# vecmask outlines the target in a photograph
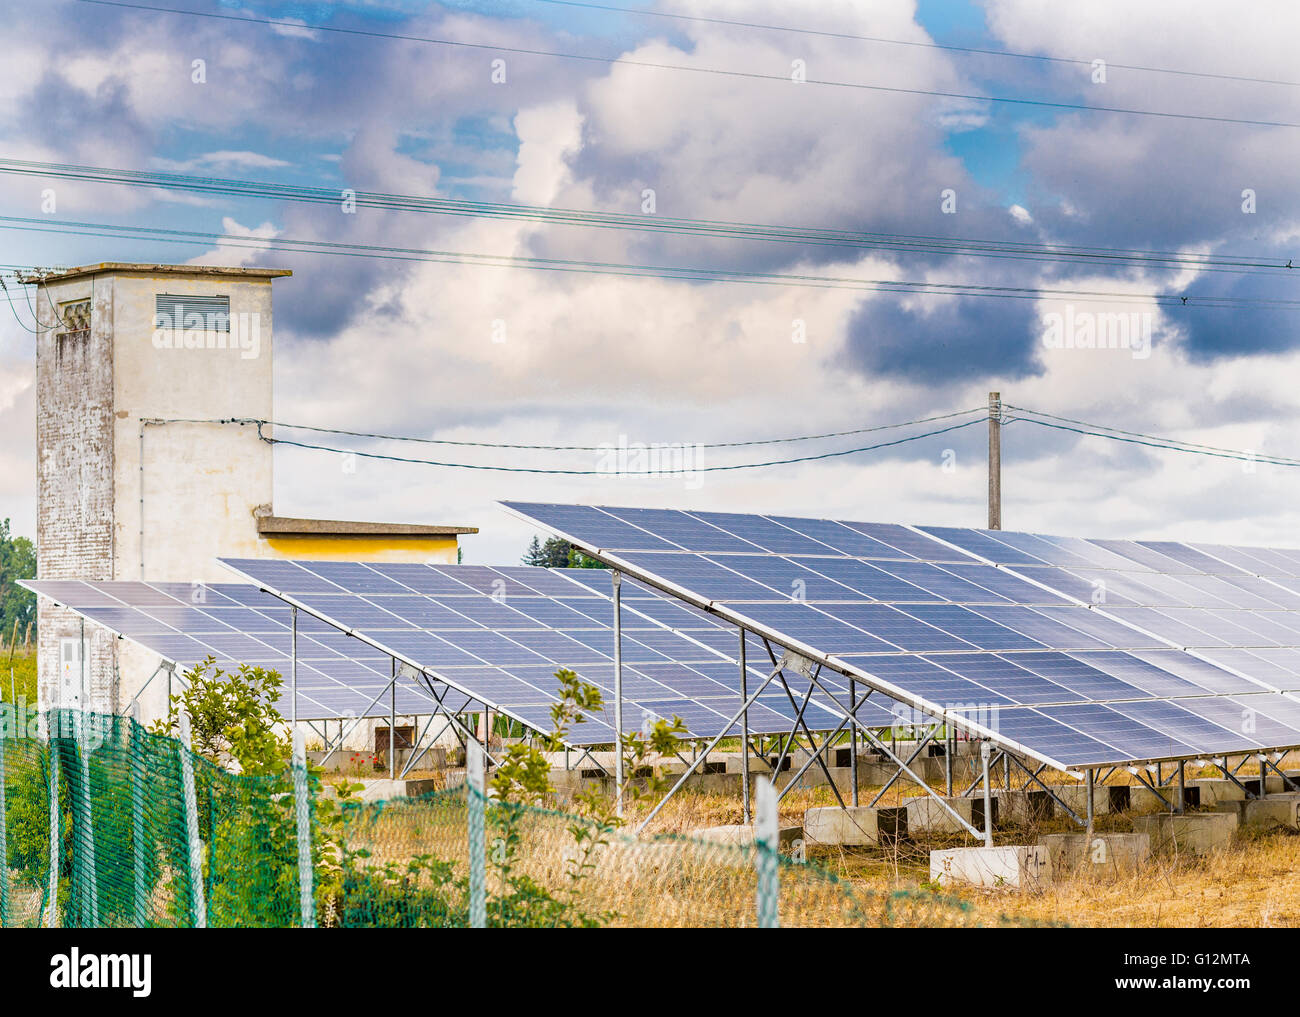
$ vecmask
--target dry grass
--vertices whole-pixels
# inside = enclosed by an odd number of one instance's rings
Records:
[[[960,837],[907,840],[889,846],[854,848],[805,845],[808,859],[848,884],[874,924],[881,901],[902,893],[892,917],[894,924],[996,924],[1000,922],[1130,927],[1300,926],[1300,834],[1281,831],[1243,836],[1231,848],[1208,857],[1166,857],[1153,860],[1136,875],[1104,878],[1084,874],[1064,878],[1041,892],[955,888],[950,895],[970,907],[963,913],[929,894],[929,850],[976,843]],[[676,925],[746,924],[752,912],[754,884],[744,850],[714,844],[699,847],[620,841],[604,850],[592,878],[583,884],[583,903],[591,911],[617,911],[619,924]],[[739,794],[711,794],[685,790],[670,800],[651,825],[651,833],[687,836],[706,827],[739,825],[743,819]],[[374,838],[378,857],[400,858],[413,851],[439,849],[458,861],[463,852],[460,818],[448,824],[455,832],[444,844],[433,829],[444,825],[416,811],[387,811]],[[843,895],[794,869],[783,877],[783,923],[790,925],[844,924]],[[541,817],[529,821],[525,869],[550,885],[561,885],[574,849],[563,820]],[[833,791],[824,787],[791,790],[780,803],[782,825],[801,826],[807,808],[838,804]],[[999,832],[998,843],[1036,843],[1041,834],[1079,832],[1067,818],[1056,818],[1022,830]],[[1130,817],[1102,814],[1096,820],[1097,833],[1130,831]],[[891,788],[880,804],[899,805],[923,791],[909,783]],[[651,797],[628,808],[628,826],[635,828],[658,800]],[[1188,778],[1219,775],[1217,769],[1189,769]],[[1108,784],[1135,784],[1137,779],[1120,772]],[[864,788],[860,799],[866,805],[879,789]],[[564,809],[567,801],[557,795],[552,807]],[[1242,777],[1258,772],[1255,767],[1245,767]]]
[[[1064,878],[1042,892],[954,888],[953,895],[976,906],[985,915],[1002,915],[1009,919],[1086,926],[1143,927],[1187,927],[1300,926],[1300,833],[1283,830],[1242,835],[1230,848],[1212,855],[1154,858],[1135,875],[1104,879],[1084,874]],[[881,848],[850,848],[809,845],[808,858],[868,895],[915,889],[928,883],[930,849],[976,843],[957,837],[907,841]],[[741,823],[741,803],[736,796],[682,792],[668,803],[653,824],[653,831],[686,834],[704,827]],[[791,790],[781,802],[782,824],[801,825],[807,808],[838,803],[828,786],[805,790]],[[1067,818],[1057,818],[1020,831],[999,833],[999,843],[1035,843],[1041,834],[1079,832]],[[1132,828],[1129,816],[1099,815],[1096,832],[1126,832]],[[911,785],[892,789],[879,804],[895,805],[923,792]],[[1187,767],[1187,778],[1222,776],[1215,767]],[[1108,784],[1138,784],[1136,778],[1124,772],[1111,777]],[[879,789],[862,789],[861,800],[865,805]],[[1243,777],[1259,774],[1256,766],[1245,766],[1239,773]],[[634,817],[649,812],[648,807],[633,812]],[[1294,766],[1294,755],[1283,765]]]

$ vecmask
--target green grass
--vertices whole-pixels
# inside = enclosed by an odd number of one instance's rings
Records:
[[[34,651],[24,653],[21,649],[14,653],[11,661],[9,651],[6,649],[0,652],[0,701],[13,702],[17,699],[25,698],[28,703],[35,703],[37,699],[37,657]]]

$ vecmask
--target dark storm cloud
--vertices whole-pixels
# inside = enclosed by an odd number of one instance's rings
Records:
[[[866,376],[882,376],[925,385],[978,381],[985,378],[1018,379],[1042,373],[1037,360],[1039,323],[1032,301],[985,298],[924,298],[925,306],[916,306],[916,298],[899,299],[893,296],[875,296],[861,304],[848,325],[847,367]]]

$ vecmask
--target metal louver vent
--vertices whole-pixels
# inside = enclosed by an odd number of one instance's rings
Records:
[[[190,330],[201,329],[225,332],[230,332],[229,296],[181,295],[156,294],[155,329],[181,329]]]

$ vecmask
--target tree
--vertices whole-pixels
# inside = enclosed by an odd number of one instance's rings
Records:
[[[29,624],[34,623],[36,618],[36,596],[17,584],[19,580],[36,578],[36,556],[34,544],[29,538],[11,536],[9,518],[0,523],[0,635],[5,639],[11,638],[17,625],[18,638],[22,638]]]
[[[572,568],[576,567],[587,568],[593,567],[602,568],[606,566],[584,555],[569,542],[557,537],[549,538],[543,543],[535,536],[522,559],[523,564],[548,568]]]

